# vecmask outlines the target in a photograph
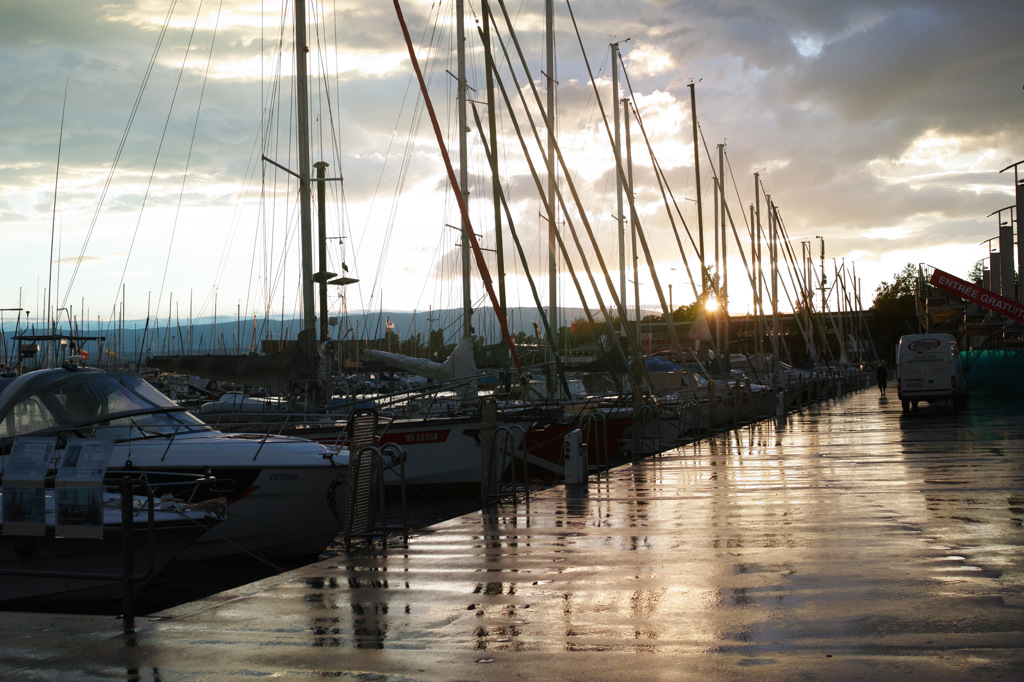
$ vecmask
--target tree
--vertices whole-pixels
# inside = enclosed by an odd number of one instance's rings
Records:
[[[699,315],[705,311],[705,303],[699,299],[687,305],[677,307],[672,316],[674,321],[691,321],[696,320]]]
[[[870,312],[878,332],[883,349],[892,348],[898,338],[904,334],[917,332],[919,326],[916,309],[916,294],[918,270],[912,263],[908,263],[901,271],[895,274],[892,283],[883,282],[877,287]]]
[[[883,282],[877,287],[872,307],[874,308],[880,305],[888,305],[899,302],[913,302],[916,292],[918,269],[911,263],[907,263],[901,271],[895,274],[893,283]]]
[[[429,332],[428,347],[429,357],[436,360],[442,357],[446,348],[445,344],[444,333],[443,329],[434,329]]]
[[[983,281],[984,265],[984,260],[978,260],[971,269],[968,275],[968,281],[977,285],[981,285]]]

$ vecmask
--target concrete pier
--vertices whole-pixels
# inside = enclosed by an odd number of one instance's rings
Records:
[[[791,413],[785,421],[763,421],[592,477],[587,486],[554,487],[516,505],[508,503],[439,524],[416,536],[408,548],[363,549],[137,620],[137,634],[123,637],[118,621],[109,617],[0,613],[0,675],[21,680],[127,679],[134,680],[233,679],[257,677],[371,679],[808,679],[1019,679],[1024,666],[1024,432],[1019,405],[973,398],[964,412],[929,404],[905,417],[895,397],[884,403],[874,388]]]

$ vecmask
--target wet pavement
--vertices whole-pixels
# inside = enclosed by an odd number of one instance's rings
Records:
[[[927,405],[905,417],[896,398],[881,403],[875,388],[791,414],[785,423],[762,422],[615,470],[584,488],[552,488],[517,506],[507,504],[440,523],[415,537],[408,549],[360,550],[140,619],[134,637],[119,635],[119,622],[109,617],[0,613],[0,675],[20,679],[233,679],[255,677],[373,679],[733,679],[744,677],[788,679],[1020,679],[1024,668],[1024,430],[1020,404],[972,399],[966,411]]]

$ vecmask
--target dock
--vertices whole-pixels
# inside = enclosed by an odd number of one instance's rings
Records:
[[[120,621],[108,616],[4,612],[0,618],[0,677],[21,680],[321,679],[424,680],[895,679],[1019,679],[1024,666],[1024,427],[1019,406],[973,396],[965,410],[929,404],[905,416],[894,394],[886,402],[873,388],[808,406],[784,419],[755,422],[591,477],[587,485],[559,486],[440,523],[416,534],[408,546],[366,547],[136,620],[136,634],[122,636]]]

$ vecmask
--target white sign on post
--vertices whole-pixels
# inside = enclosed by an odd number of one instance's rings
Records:
[[[3,535],[45,536],[46,524],[45,477],[50,467],[55,448],[55,438],[27,438],[16,438],[6,461],[2,489]]]
[[[114,441],[107,439],[69,439],[58,468],[56,482],[56,538],[103,538],[103,480],[112,451]]]

